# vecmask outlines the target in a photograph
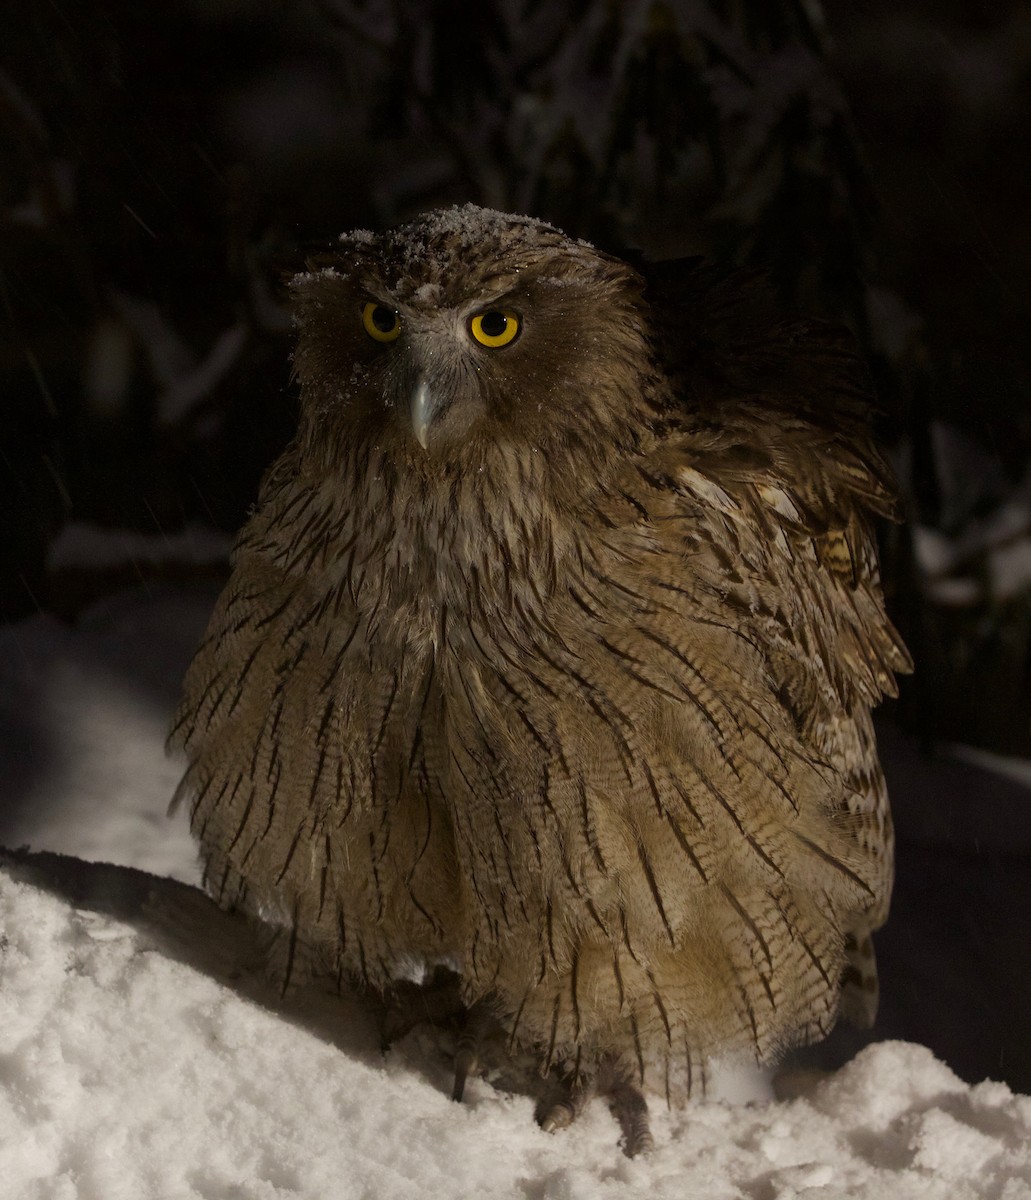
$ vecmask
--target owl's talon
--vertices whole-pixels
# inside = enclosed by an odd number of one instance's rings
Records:
[[[465,1085],[469,1074],[476,1069],[478,1062],[475,1050],[464,1048],[455,1053],[455,1070],[452,1094],[452,1100],[459,1103],[463,1100]]]
[[[551,1103],[543,1111],[539,1110],[537,1119],[540,1126],[544,1132],[553,1133],[570,1127],[583,1111],[588,1101],[595,1092],[595,1086],[593,1081],[582,1080],[564,1083],[562,1089],[564,1093],[561,1098]]]
[[[579,1110],[569,1101],[563,1101],[554,1105],[540,1121],[540,1128],[547,1133],[553,1133],[570,1126],[579,1114]]]
[[[651,1132],[648,1108],[646,1099],[638,1086],[628,1081],[618,1081],[612,1087],[609,1094],[610,1109],[621,1127],[623,1138],[623,1151],[629,1159],[654,1147],[654,1140]]]
[[[476,1003],[470,1007],[466,1013],[463,1026],[457,1040],[454,1061],[455,1074],[452,1095],[452,1099],[457,1102],[462,1102],[466,1082],[469,1075],[475,1072],[479,1064],[479,1057],[481,1042],[491,1019],[491,1013],[483,1003]]]
[[[567,1128],[580,1116],[589,1100],[598,1093],[607,1097],[610,1109],[622,1130],[622,1147],[627,1157],[633,1157],[652,1148],[655,1143],[650,1128],[647,1102],[639,1086],[625,1077],[617,1063],[604,1061],[596,1078],[588,1081],[575,1081],[564,1085],[564,1095],[545,1109],[537,1121],[544,1132],[551,1133]]]

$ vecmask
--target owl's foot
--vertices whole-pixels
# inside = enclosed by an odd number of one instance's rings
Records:
[[[647,1102],[639,1086],[626,1078],[612,1085],[609,1094],[609,1105],[620,1126],[623,1136],[623,1148],[626,1156],[632,1158],[653,1148],[654,1142],[651,1131]]]
[[[492,1013],[485,1004],[479,1002],[472,1005],[466,1012],[462,1027],[457,1039],[454,1062],[454,1081],[451,1100],[462,1102],[466,1082],[469,1075],[475,1071],[479,1065],[481,1046],[484,1038],[493,1022]]]
[[[383,1053],[418,1025],[423,1024],[455,1033],[453,1100],[461,1103],[468,1077],[480,1066],[481,1048],[494,1023],[492,1010],[482,1001],[469,1006],[462,1001],[460,976],[444,968],[437,968],[432,977],[423,985],[402,980],[392,988],[381,1018],[380,1036]]]
[[[652,1148],[654,1142],[651,1134],[647,1102],[640,1088],[618,1063],[608,1062],[602,1064],[597,1074],[589,1079],[574,1080],[563,1085],[563,1095],[556,1102],[553,1096],[538,1112],[538,1119],[542,1129],[548,1133],[569,1127],[581,1114],[588,1101],[596,1095],[604,1096],[622,1131],[624,1153],[631,1158]]]
[[[400,1040],[419,1024],[427,1024],[443,1029],[464,1018],[467,1009],[461,998],[459,975],[439,966],[426,983],[420,984],[400,980],[386,997],[380,1025],[381,1048],[384,1054],[395,1041]]]

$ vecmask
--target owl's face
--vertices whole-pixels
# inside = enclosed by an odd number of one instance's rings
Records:
[[[340,248],[293,282],[299,338],[295,361],[302,388],[302,438],[313,448],[367,438],[402,465],[421,470],[449,462],[466,467],[483,460],[488,446],[589,452],[602,435],[618,440],[639,422],[641,374],[648,357],[640,279],[630,267],[537,222],[468,206],[431,213],[380,237],[361,231],[341,238]]]

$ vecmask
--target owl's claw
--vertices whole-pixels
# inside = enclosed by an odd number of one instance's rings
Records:
[[[620,1126],[623,1137],[622,1145],[625,1155],[631,1158],[652,1148],[654,1143],[650,1128],[647,1102],[639,1086],[627,1078],[617,1065],[605,1064],[594,1079],[577,1081],[566,1085],[564,1094],[560,1100],[549,1105],[538,1118],[541,1128],[546,1132],[551,1133],[567,1128],[579,1117],[589,1100],[598,1093],[607,1097],[610,1109]]]
[[[589,1083],[572,1086],[565,1097],[550,1106],[539,1119],[540,1126],[544,1132],[551,1133],[567,1128],[579,1117],[588,1101],[594,1093],[594,1084]]]
[[[610,1108],[619,1124],[623,1135],[623,1150],[627,1157],[632,1158],[638,1154],[653,1149],[654,1141],[651,1131],[647,1102],[641,1090],[636,1084],[623,1080],[614,1083],[609,1094]]]
[[[454,1079],[451,1099],[461,1103],[468,1077],[479,1067],[481,1044],[489,1029],[492,1017],[489,1007],[483,1003],[476,1003],[467,1008],[461,997],[460,977],[445,968],[439,968],[425,984],[419,984],[403,981],[393,987],[381,1017],[380,1030],[381,1051],[385,1054],[394,1042],[405,1036],[417,1025],[426,1024],[439,1029],[457,1030],[454,1058]]]
[[[455,1074],[452,1095],[452,1099],[457,1102],[462,1102],[466,1082],[469,1075],[477,1070],[479,1063],[480,1049],[483,1036],[491,1019],[490,1011],[480,1002],[468,1009],[462,1028],[457,1040],[454,1061]]]
[[[469,1074],[474,1071],[479,1062],[475,1046],[460,1046],[456,1051],[454,1062],[454,1079],[451,1099],[455,1102],[459,1103],[463,1100],[465,1085]]]

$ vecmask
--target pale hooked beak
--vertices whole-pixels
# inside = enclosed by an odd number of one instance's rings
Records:
[[[416,439],[425,451],[428,445],[428,432],[437,410],[437,405],[426,379],[420,376],[412,393],[411,404],[411,414],[412,428]]]

